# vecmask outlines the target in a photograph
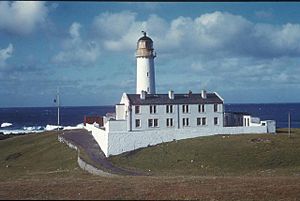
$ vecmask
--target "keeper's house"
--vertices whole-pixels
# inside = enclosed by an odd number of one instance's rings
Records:
[[[185,94],[176,94],[171,90],[166,94],[156,94],[155,82],[154,59],[157,56],[153,49],[153,42],[144,31],[144,36],[138,40],[136,53],[137,63],[137,77],[136,94],[131,94],[123,93],[120,103],[116,105],[116,111],[114,115],[110,114],[105,117],[101,120],[101,124],[97,123],[92,124],[86,123],[85,128],[90,131],[106,156],[114,155],[144,147],[170,141],[218,134],[268,133],[274,133],[276,128],[275,121],[271,120],[263,121],[256,117],[252,117],[248,114],[236,113],[224,113],[224,101],[217,92],[208,93],[204,90],[199,93],[193,93],[190,91]]]
[[[194,94],[190,91],[188,94],[174,94],[173,90],[166,94],[148,94],[144,91],[140,94],[123,94],[120,104],[116,105],[116,120],[126,120],[126,116],[129,118],[128,125],[128,131],[138,131],[158,129],[179,129],[190,128],[209,127],[207,128],[216,127],[223,127],[223,99],[216,93],[207,93],[203,90],[201,94]]]

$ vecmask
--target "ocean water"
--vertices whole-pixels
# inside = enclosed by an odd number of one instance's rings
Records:
[[[24,108],[0,108],[0,131],[6,134],[11,133],[34,132],[38,132],[55,129],[55,125],[57,124],[57,108],[53,107],[28,107]],[[225,104],[225,112],[245,112],[250,114],[253,116],[261,118],[261,120],[275,120],[277,128],[281,128],[288,127],[288,114],[290,111],[291,117],[291,127],[296,128],[300,128],[300,103],[283,103],[281,104]],[[60,107],[60,120],[61,124],[65,129],[82,128],[84,115],[104,115],[109,112],[114,112],[114,106],[88,106],[84,107]]]
[[[41,132],[45,130],[52,130],[56,129],[57,121],[57,107],[24,107],[22,108],[0,108],[0,132],[3,132],[4,134],[13,133],[18,133]],[[86,106],[84,107],[60,107],[60,125],[67,129],[78,128],[82,128],[83,126],[84,115],[98,115],[102,116],[109,112],[114,112],[114,106]]]

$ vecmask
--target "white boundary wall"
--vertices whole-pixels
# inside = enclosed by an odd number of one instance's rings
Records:
[[[235,134],[258,133],[268,133],[268,129],[267,126],[231,127],[217,127],[213,129],[211,128],[194,128],[166,129],[157,129],[142,131],[118,131],[112,131],[110,132],[97,128],[90,124],[86,124],[86,129],[93,132],[92,134],[106,156],[115,155],[121,154],[121,153],[134,150],[140,148],[146,147],[150,145],[154,145],[165,142],[169,142],[174,140],[178,140],[219,134]]]
[[[107,132],[103,129],[95,127],[93,124],[88,124],[86,123],[85,129],[92,132],[92,135],[106,156],[108,156],[108,132]]]

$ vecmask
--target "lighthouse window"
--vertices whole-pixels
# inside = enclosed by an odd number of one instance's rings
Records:
[[[149,77],[149,72],[147,72],[147,77]]]
[[[135,114],[140,114],[140,107],[141,106],[137,105],[135,107]]]

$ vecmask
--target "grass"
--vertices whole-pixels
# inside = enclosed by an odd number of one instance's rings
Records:
[[[289,138],[285,130],[281,129],[277,135],[266,134],[228,135],[219,135],[189,139],[166,143],[138,150],[133,153],[126,153],[116,156],[109,157],[113,164],[127,168],[140,170],[146,172],[150,171],[157,175],[187,175],[210,176],[224,176],[255,175],[300,175],[300,129],[293,129],[292,138]]]
[[[31,134],[13,137],[0,141],[0,179],[3,180],[19,178],[30,178],[36,175],[39,177],[42,175],[52,177],[55,173],[59,176],[66,176],[70,172],[74,173],[81,172],[77,166],[77,153],[66,146],[61,146],[63,145],[57,141],[57,132],[46,132],[42,134]]]
[[[227,139],[220,136],[207,137],[168,143],[161,145],[144,149],[130,155],[123,155],[111,158],[115,163],[123,166],[140,169],[146,171],[150,168],[158,176],[142,177],[123,176],[109,177],[94,176],[83,171],[77,166],[77,152],[57,140],[57,132],[48,132],[14,137],[0,141],[0,199],[7,199],[134,199],[167,199],[230,200],[242,200],[247,201],[260,200],[264,201],[271,200],[288,200],[295,201],[299,199],[300,189],[299,162],[299,130],[294,130],[291,140],[284,132],[276,136],[266,135],[253,135],[231,136]],[[276,171],[261,177],[256,175],[256,170],[265,170],[266,167]],[[251,138],[266,138],[271,139],[271,143],[250,143]],[[252,160],[258,163],[254,166],[248,160]],[[279,169],[283,169],[283,173],[279,173]],[[231,176],[234,171],[238,172]],[[190,160],[195,160],[192,164]],[[200,164],[204,165],[202,169]]]

